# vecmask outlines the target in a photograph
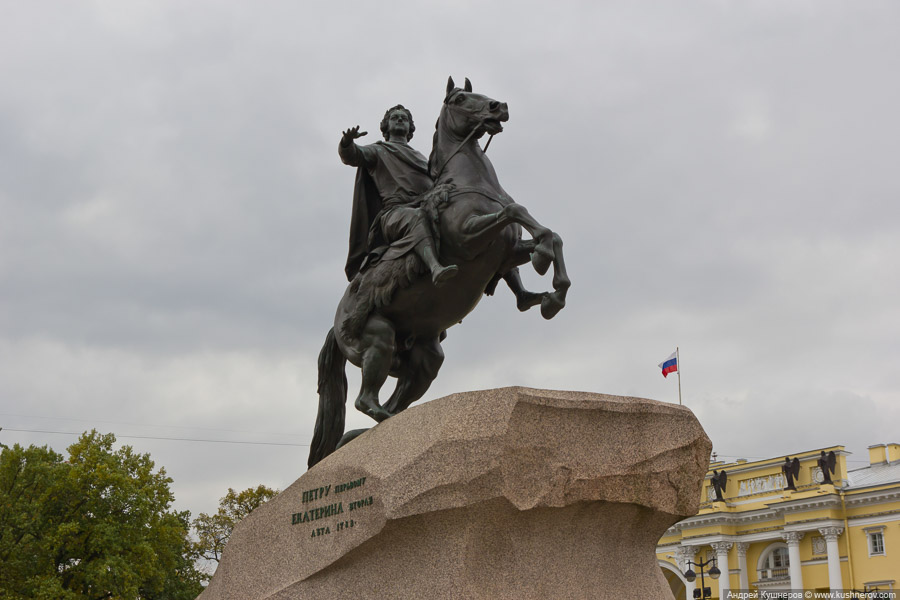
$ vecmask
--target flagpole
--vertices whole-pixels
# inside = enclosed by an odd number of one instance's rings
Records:
[[[676,347],[676,361],[678,377],[679,404],[682,405],[681,382],[681,363],[679,353],[679,349],[680,348]]]

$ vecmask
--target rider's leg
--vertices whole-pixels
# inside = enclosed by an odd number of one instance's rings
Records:
[[[431,273],[434,285],[439,287],[457,274],[459,268],[455,265],[451,265],[445,266],[441,265],[438,259],[431,240],[424,240],[415,246],[415,252],[423,261]]]
[[[389,242],[413,241],[413,249],[426,266],[431,274],[433,283],[437,286],[441,285],[454,276],[459,270],[455,265],[444,266],[439,262],[435,248],[434,237],[433,233],[424,210],[420,207],[404,206],[398,206],[385,213],[381,221],[382,231]]]
[[[395,330],[389,321],[383,317],[373,314],[366,322],[361,337],[360,346],[364,349],[361,354],[361,386],[359,395],[355,402],[355,407],[362,412],[380,422],[391,416],[378,402],[379,391],[388,377],[394,353],[396,349],[395,336]]]

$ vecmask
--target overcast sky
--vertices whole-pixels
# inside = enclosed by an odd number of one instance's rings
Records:
[[[48,444],[62,453],[76,436],[11,430],[79,432],[96,427],[151,455],[173,477],[177,508],[211,512],[227,489],[263,484],[283,489],[304,472],[316,407],[316,359],[343,289],[354,170],[341,164],[335,150],[342,130],[360,124],[374,142],[383,110],[399,102],[411,108],[418,130],[411,144],[427,155],[448,74],[509,105],[511,119],[488,151],[507,192],[563,237],[572,286],[567,308],[551,321],[518,310],[504,286],[448,334],[444,367],[425,400],[458,391],[514,385],[631,395],[678,402],[677,379],[662,377],[656,364],[681,347],[683,394],[724,458],[764,458],[843,443],[862,462],[869,444],[900,441],[900,187],[897,164],[900,153],[900,5],[895,2],[448,2],[431,3],[159,1],[1,2],[0,7],[0,434],[5,444]],[[548,289],[550,277],[524,276],[531,289]],[[352,409],[348,429],[373,423]],[[359,371],[349,367],[352,405]],[[219,439],[216,443],[146,438]]]

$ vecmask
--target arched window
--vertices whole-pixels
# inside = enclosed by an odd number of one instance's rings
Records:
[[[761,555],[758,565],[759,580],[785,579],[789,578],[789,555],[787,546],[780,543],[774,544]]]
[[[665,561],[659,560],[658,561],[664,576],[672,591],[675,600],[691,600],[686,598],[686,581],[681,571],[674,565]]]

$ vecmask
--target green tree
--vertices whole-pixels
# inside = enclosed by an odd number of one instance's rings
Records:
[[[128,445],[114,451],[115,436],[91,431],[68,448],[69,460],[46,447],[13,445],[0,453],[0,599],[33,598],[43,600],[125,599],[156,600],[193,600],[202,590],[200,573],[193,567],[197,552],[188,537],[190,513],[170,510],[173,497],[169,487],[172,481],[161,468],[154,473],[154,463],[147,454],[136,454]]]
[[[216,513],[212,515],[202,513],[192,522],[199,540],[196,546],[198,554],[206,560],[218,562],[232,532],[237,523],[260,505],[276,496],[279,492],[260,484],[255,488],[250,488],[236,493],[234,489],[229,488],[226,496],[220,499],[219,507]]]

